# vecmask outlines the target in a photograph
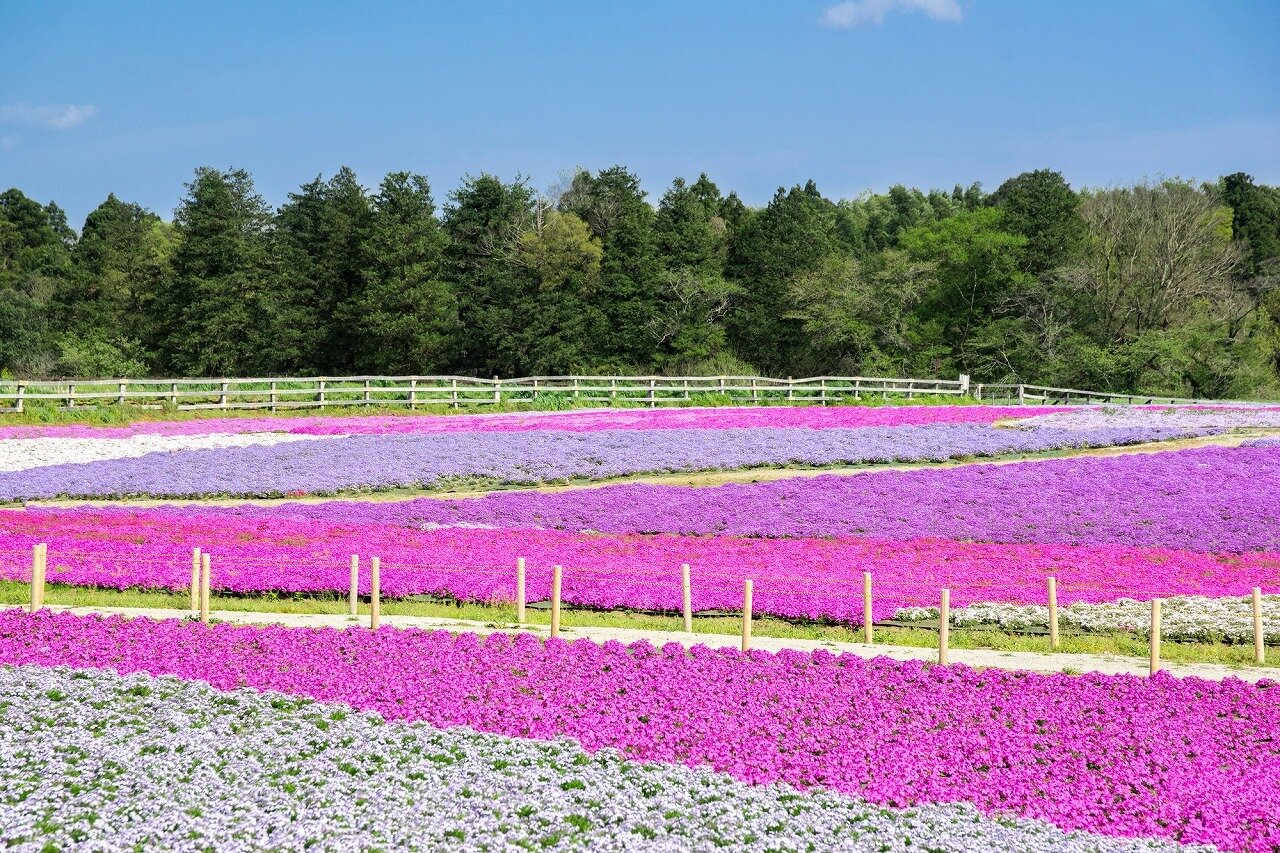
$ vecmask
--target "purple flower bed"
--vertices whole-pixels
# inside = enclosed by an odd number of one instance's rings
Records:
[[[609,430],[577,433],[548,431],[365,436],[255,446],[155,453],[138,457],[63,464],[0,473],[0,500],[76,497],[152,496],[189,497],[212,495],[261,496],[412,487],[430,488],[461,478],[504,483],[533,483],[579,479],[599,479],[646,472],[728,469],[770,465],[828,465],[931,460],[1135,443],[1199,434],[1188,430],[1142,427],[1016,430],[977,425],[926,425],[848,429],[768,429]]]
[[[756,484],[698,488],[630,484],[555,493],[521,492],[458,500],[425,499],[377,504],[334,501],[323,505],[286,505],[268,511],[289,517],[416,526],[474,524],[506,528],[550,528],[583,531],[805,537],[864,535],[885,539],[910,539],[924,536],[1013,543],[1112,544],[1174,548],[1205,552],[1280,551],[1280,446],[1200,449],[1109,457],[1059,459],[1009,465],[978,465],[942,470],[886,471],[846,476],[829,475]]]

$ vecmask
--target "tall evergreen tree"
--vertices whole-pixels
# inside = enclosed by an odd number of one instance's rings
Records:
[[[1043,169],[1023,173],[1004,182],[988,199],[988,203],[1001,209],[1004,229],[1025,238],[1023,269],[1032,276],[1039,277],[1074,260],[1082,249],[1087,229],[1079,211],[1079,198],[1059,172]]]
[[[286,296],[278,293],[275,278],[282,272],[272,259],[272,213],[254,188],[250,175],[242,169],[223,171],[205,166],[198,169],[174,217],[179,239],[173,258],[173,273],[156,310],[162,319],[167,370],[194,376],[237,376],[276,371],[296,360],[299,345],[311,331],[308,315],[300,315]]]
[[[623,167],[616,166],[593,174],[579,172],[562,206],[586,222],[602,244],[603,252],[596,303],[608,320],[608,327],[595,345],[598,361],[597,368],[647,365],[652,359],[654,346],[648,330],[657,310],[659,266],[654,231],[654,211],[647,202],[638,178]]]
[[[729,339],[738,355],[767,373],[793,373],[805,351],[801,320],[784,318],[790,311],[788,291],[793,277],[815,268],[826,258],[840,250],[834,204],[822,197],[813,181],[804,186],[778,190],[767,207],[749,220],[733,242],[727,265],[727,277],[743,290],[728,319]]]
[[[369,265],[365,273],[365,285],[360,295],[344,303],[345,325],[352,330],[355,344],[355,369],[362,373],[419,374],[444,373],[453,363],[460,330],[457,299],[452,283],[446,280],[444,252],[448,240],[435,213],[435,206],[426,177],[398,171],[385,177],[374,200],[370,239],[364,249]]]

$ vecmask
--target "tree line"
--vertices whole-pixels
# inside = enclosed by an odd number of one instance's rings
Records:
[[[824,197],[813,182],[779,189],[767,205],[753,209],[703,175],[691,183],[677,178],[653,204],[635,175],[623,167],[573,173],[546,191],[486,174],[466,178],[439,209],[425,176],[397,171],[368,189],[348,167],[303,185],[274,211],[257,192],[247,171],[198,168],[170,222],[113,194],[89,214],[77,235],[56,203],[41,204],[13,188],[0,195],[0,370],[21,377],[409,374],[518,375],[582,373],[761,373],[769,375],[971,375],[975,381],[1019,381],[1091,389],[1214,397],[1280,396],[1280,190],[1237,173],[1208,184],[1166,179],[1117,188],[1075,190],[1050,169],[1022,173],[987,194],[979,185],[927,192],[902,186],[841,201]]]

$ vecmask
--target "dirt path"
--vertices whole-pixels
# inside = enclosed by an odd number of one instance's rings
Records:
[[[1041,462],[1056,459],[1086,457],[1109,457],[1136,454],[1148,454],[1213,446],[1234,447],[1250,439],[1267,436],[1280,437],[1280,430],[1251,430],[1247,432],[1111,447],[1068,450],[1000,457],[936,462],[871,464],[854,466],[805,468],[793,467],[740,469],[736,470],[633,475],[602,480],[528,486],[514,486],[443,491],[396,489],[365,493],[351,493],[334,496],[306,496],[283,498],[219,498],[197,499],[133,498],[119,499],[65,499],[28,501],[25,505],[41,507],[201,505],[224,506],[248,504],[268,506],[286,503],[323,503],[336,500],[357,500],[365,502],[391,502],[427,498],[446,500],[471,498],[512,491],[531,491],[554,493],[624,484],[643,484],[685,487],[700,487],[737,483],[752,484],[795,478],[965,467],[975,465],[1002,465]]]

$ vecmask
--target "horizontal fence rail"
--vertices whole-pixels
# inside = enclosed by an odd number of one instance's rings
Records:
[[[573,375],[508,378],[486,378],[455,376],[369,376],[284,378],[112,379],[49,381],[0,380],[0,412],[21,413],[30,405],[69,409],[89,406],[120,405],[181,410],[271,410],[364,406],[416,408],[420,406],[479,407],[510,402],[533,403],[544,397],[607,404],[622,403],[652,407],[682,404],[711,396],[744,404],[790,402],[826,405],[869,395],[915,397],[971,396],[983,402],[1052,405],[1133,405],[1210,403],[1214,401],[1163,396],[1057,388],[1026,384],[971,384],[966,374],[954,379],[824,376],[786,379],[756,376],[619,376]]]
[[[601,376],[581,375],[524,377],[507,379],[454,376],[368,376],[289,378],[115,379],[48,381],[0,381],[0,412],[22,412],[31,404],[67,409],[89,406],[121,405],[182,410],[287,409],[366,406],[415,408],[419,406],[479,407],[510,402],[532,403],[543,398],[556,397],[572,401],[658,406],[676,405],[708,396],[726,397],[741,403],[788,402],[827,404],[869,395],[926,396],[964,396],[970,393],[969,378],[939,379],[872,377],[775,378],[754,376]]]

